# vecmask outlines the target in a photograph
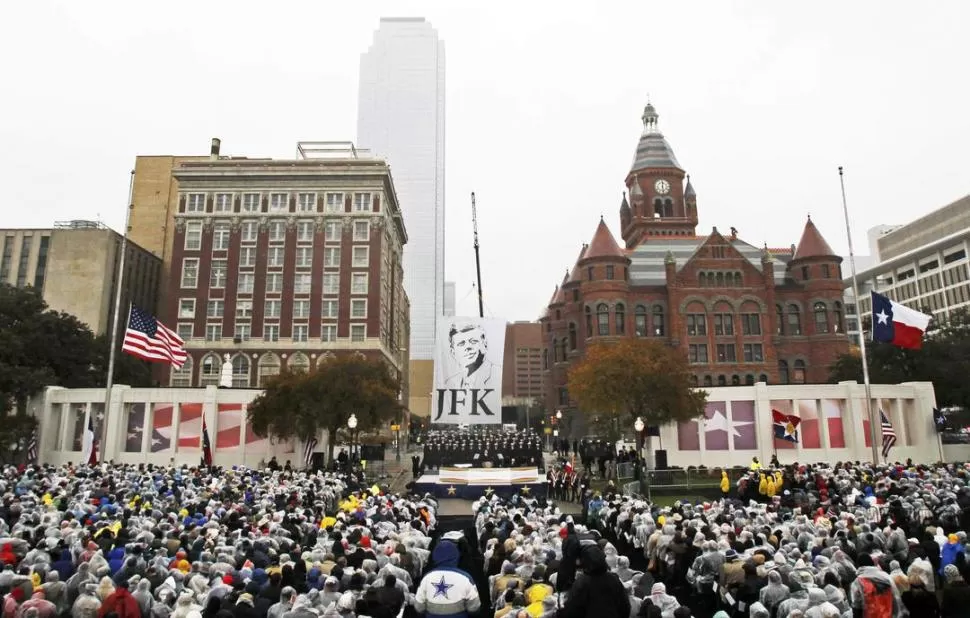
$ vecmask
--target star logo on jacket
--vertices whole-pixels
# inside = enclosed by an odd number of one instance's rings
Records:
[[[455,585],[449,584],[445,581],[444,575],[442,575],[439,582],[431,582],[435,590],[433,598],[437,598],[438,596],[442,596],[448,599],[448,590]]]
[[[455,495],[456,493],[456,488],[453,486],[451,486],[447,488],[448,495]]]

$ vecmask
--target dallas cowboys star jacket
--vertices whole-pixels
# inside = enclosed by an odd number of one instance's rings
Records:
[[[482,605],[475,582],[469,574],[457,567],[459,559],[459,551],[456,545],[449,541],[442,540],[432,554],[433,569],[426,574],[418,586],[414,599],[414,606],[417,612],[430,616],[445,618],[467,618],[470,613],[477,612]]]

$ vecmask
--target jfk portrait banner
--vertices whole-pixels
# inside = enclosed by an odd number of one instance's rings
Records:
[[[439,320],[434,363],[434,391],[432,399],[431,422],[447,424],[501,424],[502,364],[504,354],[506,322],[502,320],[475,318],[448,317]]]

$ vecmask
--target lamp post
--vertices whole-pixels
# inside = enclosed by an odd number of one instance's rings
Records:
[[[355,453],[356,438],[356,428],[358,424],[358,421],[355,414],[352,413],[348,419],[347,425],[351,432],[351,461]]]
[[[638,457],[642,459],[643,437],[643,433],[645,425],[641,417],[637,417],[635,421],[634,426],[637,436],[636,435],[637,445]]]

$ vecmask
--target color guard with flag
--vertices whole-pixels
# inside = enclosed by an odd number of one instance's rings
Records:
[[[933,316],[928,315],[891,300],[887,297],[872,291],[871,295],[872,309],[872,337],[873,341],[888,343],[904,349],[920,349],[922,344],[922,338]]]
[[[882,439],[882,454],[884,459],[888,459],[891,448],[895,445],[897,438],[892,424],[886,414],[880,409],[879,411],[881,419]]]
[[[311,468],[313,461],[313,457],[315,449],[318,443],[317,437],[311,437],[307,442],[305,446],[304,453],[304,463],[306,468]]]
[[[212,449],[204,413],[203,412],[202,423],[202,434],[201,438],[202,456],[201,464],[205,467],[212,467]]]
[[[91,466],[97,465],[98,461],[98,454],[97,441],[95,437],[95,433],[92,416],[89,415],[87,426],[82,436],[82,461]]]
[[[144,360],[158,362],[167,362],[179,369],[186,362],[187,356],[184,346],[184,341],[173,331],[165,326],[152,315],[131,305],[129,319],[122,346],[122,350]]]

